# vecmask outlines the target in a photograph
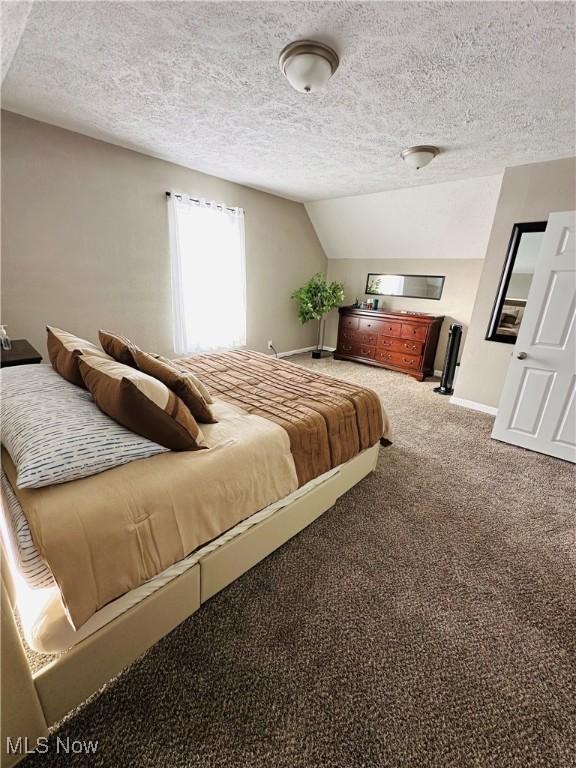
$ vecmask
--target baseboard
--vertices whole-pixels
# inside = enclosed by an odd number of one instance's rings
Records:
[[[278,353],[277,357],[280,358],[288,357],[294,355],[310,352],[316,349],[316,346],[310,346],[308,347],[280,352]]]
[[[493,416],[497,416],[498,408],[486,405],[485,404],[457,397],[452,396],[449,403],[470,409],[486,413]]]
[[[286,351],[277,353],[278,358],[282,358],[314,351],[318,347],[314,346],[309,346],[309,347],[291,350]],[[332,352],[335,351],[335,347],[322,346],[323,350]]]
[[[316,349],[316,346],[311,346],[309,347],[281,352],[278,353],[278,358],[282,358],[304,353],[312,351]],[[326,345],[321,348],[325,351],[334,352],[336,349],[336,347]],[[442,377],[442,370],[434,370],[434,376],[438,378]]]

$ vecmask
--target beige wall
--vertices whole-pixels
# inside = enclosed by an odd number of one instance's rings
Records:
[[[446,279],[441,300],[433,300],[387,297],[379,298],[380,306],[390,309],[399,310],[419,311],[445,316],[436,356],[435,370],[442,368],[450,323],[457,322],[464,325],[464,334],[469,323],[483,263],[480,259],[329,259],[327,271],[329,280],[337,280],[344,283],[346,304],[351,304],[357,296],[362,301],[365,296],[366,276],[370,272],[444,275]],[[328,317],[326,336],[326,345],[336,346],[338,313],[334,312]]]
[[[2,320],[14,338],[26,337],[45,355],[45,324],[57,325],[93,341],[100,326],[131,337],[145,349],[172,355],[169,253],[165,191],[171,188],[244,208],[246,231],[248,323],[248,347],[265,352],[267,339],[272,338],[279,351],[305,347],[315,343],[314,323],[301,327],[290,294],[313,274],[326,268],[325,255],[302,205],[48,125],[4,112],[2,116]],[[216,311],[226,311],[226,286],[212,287]]]
[[[484,259],[502,178],[500,174],[496,175],[426,185],[425,174],[422,178],[423,186],[403,188],[362,195],[306,203],[306,207],[328,259],[433,259]]]
[[[468,335],[454,396],[497,408],[511,355],[514,350],[514,346],[495,342],[489,342],[484,339],[500,277],[512,228],[514,223],[546,220],[550,213],[576,209],[575,179],[576,175],[576,157],[559,160],[508,168],[504,175]]]

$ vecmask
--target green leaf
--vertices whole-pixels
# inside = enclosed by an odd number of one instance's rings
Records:
[[[317,273],[310,279],[306,285],[294,291],[290,297],[297,301],[299,318],[303,324],[311,320],[319,320],[329,312],[343,303],[344,299],[344,284],[335,281],[327,285],[325,277],[322,273]]]

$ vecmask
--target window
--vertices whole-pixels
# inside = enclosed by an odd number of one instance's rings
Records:
[[[178,354],[184,354],[243,346],[246,342],[246,296],[245,273],[244,210],[171,193],[168,197],[170,232],[174,350]]]

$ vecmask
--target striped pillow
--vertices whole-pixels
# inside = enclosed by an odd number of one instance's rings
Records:
[[[18,570],[28,585],[33,588],[51,587],[55,584],[52,573],[47,563],[41,556],[33,541],[28,522],[15,494],[5,474],[1,473],[1,491],[3,511],[6,519],[6,531],[9,541],[4,543],[10,547],[17,561]]]
[[[112,420],[98,409],[87,391],[67,382],[48,365],[27,365],[2,369],[0,374],[2,418],[2,442],[13,460],[17,473],[17,488],[33,488],[75,480],[166,451],[164,447],[135,434]]]
[[[82,355],[79,360],[80,370],[87,388],[90,392],[99,408],[116,421],[134,432],[170,449],[176,451],[196,450],[204,447],[204,437],[196,421],[184,403],[160,381],[138,370],[112,360],[93,355]]]

